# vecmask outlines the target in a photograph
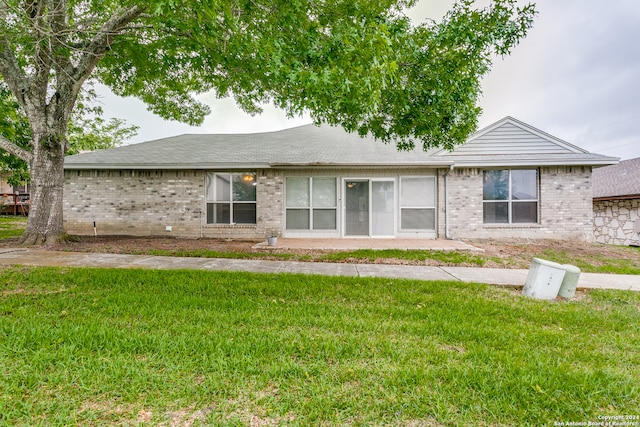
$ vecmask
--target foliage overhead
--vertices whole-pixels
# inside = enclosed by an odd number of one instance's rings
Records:
[[[66,154],[74,154],[84,151],[90,151],[109,148],[120,145],[135,135],[138,127],[126,124],[124,120],[115,118],[108,120],[101,118],[102,110],[95,102],[96,94],[90,90],[83,94],[75,109],[68,127],[68,137],[70,147]],[[20,147],[28,150],[31,139],[31,132],[27,118],[21,110],[19,104],[4,84],[0,81],[0,134]],[[0,171],[6,173],[7,182],[13,186],[19,186],[29,182],[30,177],[26,161],[1,149],[0,150]]]
[[[425,149],[434,146],[452,148],[476,128],[481,77],[489,70],[492,56],[508,54],[530,27],[535,14],[534,5],[518,7],[515,0],[494,0],[488,8],[475,9],[471,0],[458,1],[440,23],[430,21],[415,26],[403,13],[415,0],[219,0],[213,1],[137,0],[54,0],[48,1],[0,0],[0,55],[14,55],[24,76],[37,71],[38,61],[50,61],[48,97],[55,91],[57,78],[70,69],[55,64],[61,58],[72,64],[73,72],[88,54],[103,54],[89,78],[105,83],[118,95],[139,97],[155,113],[164,118],[199,125],[210,109],[192,96],[212,89],[218,97],[233,96],[245,112],[258,113],[262,104],[272,102],[292,115],[308,112],[317,123],[329,123],[398,144],[399,148],[411,148],[413,140],[420,141]],[[110,21],[123,20],[111,29],[104,51],[92,51],[100,33]],[[47,59],[45,45],[54,47]],[[64,14],[64,20],[54,20],[56,14]],[[41,8],[50,8],[40,15]]]

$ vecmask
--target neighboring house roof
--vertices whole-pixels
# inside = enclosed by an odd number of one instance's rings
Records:
[[[385,144],[372,138],[363,138],[337,127],[308,125],[274,132],[249,134],[197,134],[183,135],[142,143],[70,156],[65,159],[65,169],[223,169],[286,167],[446,167],[451,165],[468,167],[563,165],[608,165],[616,163],[619,159],[590,153],[511,118],[507,117],[471,136],[468,141],[451,152],[438,149],[425,152],[418,148],[410,152],[398,151],[394,144]]]
[[[593,195],[594,199],[613,199],[640,198],[640,157],[635,159],[625,160],[616,165],[595,169],[593,172]]]
[[[617,164],[618,158],[591,153],[581,148],[553,136],[511,117],[505,117],[499,121],[481,130],[470,136],[466,143],[456,148],[451,152],[440,150],[434,153],[434,157],[453,160],[456,166],[477,167],[569,165],[588,165],[595,166]]]

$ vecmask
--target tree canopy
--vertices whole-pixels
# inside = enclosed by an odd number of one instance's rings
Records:
[[[37,187],[56,205],[60,204],[63,156],[69,149],[69,124],[86,83],[94,80],[110,87],[117,95],[137,97],[161,117],[199,125],[210,109],[195,99],[194,94],[212,91],[219,97],[233,96],[241,108],[250,113],[258,113],[262,104],[272,102],[293,116],[307,111],[316,123],[328,123],[394,143],[403,150],[418,142],[424,149],[437,146],[452,148],[476,128],[481,77],[489,71],[493,55],[507,55],[531,27],[535,11],[533,4],[518,7],[515,0],[494,0],[487,8],[475,8],[472,0],[459,0],[440,22],[412,23],[403,13],[415,0],[78,0],[0,0],[0,76],[29,122],[30,138],[27,148],[6,136],[0,136],[0,148],[29,162],[32,176],[51,183]],[[30,217],[27,234],[40,235],[61,233],[61,219]],[[37,229],[34,224],[45,221],[50,224]]]

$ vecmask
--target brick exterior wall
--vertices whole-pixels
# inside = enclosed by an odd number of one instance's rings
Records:
[[[517,238],[540,238],[593,240],[591,167],[570,167],[544,167],[539,169],[539,220],[537,224],[483,224],[482,180],[483,174],[481,168],[468,168],[454,169],[449,175],[449,223],[450,237],[455,239],[476,238],[494,238],[498,239]],[[444,209],[441,202],[441,215],[439,223],[444,227]],[[440,234],[444,238],[444,231],[441,227]]]
[[[206,225],[205,186],[205,171],[143,170],[124,171],[118,170],[66,170],[65,175],[64,200],[64,224],[66,233],[78,235],[94,235],[93,225],[95,220],[98,235],[160,236],[263,239],[270,230],[282,228],[283,180],[281,172],[267,171],[257,171],[257,220],[255,225]]]
[[[266,169],[257,171],[257,217],[255,225],[232,225],[206,224],[205,187],[205,171],[141,170],[128,171],[114,170],[65,170],[64,207],[64,223],[67,234],[93,235],[94,220],[99,235],[116,235],[202,237],[262,240],[269,234],[282,232],[284,217],[284,171]],[[448,174],[450,237],[454,239],[477,238],[574,238],[593,241],[593,211],[590,167],[545,167],[540,169],[539,224],[504,225],[483,223],[482,168],[455,169]],[[444,168],[438,172],[438,237],[445,238]]]
[[[594,234],[596,242],[617,245],[621,245],[640,244],[639,234],[636,230],[636,225],[640,219],[640,199],[628,199],[626,200],[617,200],[593,201],[594,221]]]

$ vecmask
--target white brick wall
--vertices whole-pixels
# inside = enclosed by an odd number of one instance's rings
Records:
[[[205,171],[146,170],[128,171],[113,170],[69,171],[65,172],[64,205],[64,223],[67,234],[92,235],[94,220],[98,234],[111,235],[201,237],[264,239],[268,230],[281,228],[282,216],[283,184],[282,173],[270,171],[258,171],[257,194],[257,225],[206,225],[205,190]],[[173,231],[165,231],[168,225]]]
[[[449,175],[449,226],[451,237],[455,239],[474,238],[541,238],[593,240],[592,225],[592,204],[591,167],[542,167],[540,173],[539,220],[537,224],[483,224],[482,178],[482,169],[474,168],[454,169]],[[440,224],[444,224],[442,205]]]
[[[65,175],[64,224],[68,234],[92,235],[95,220],[98,234],[111,235],[159,235],[181,237],[204,237],[262,239],[272,231],[280,232],[283,228],[284,200],[284,175],[282,171],[257,170],[257,223],[253,225],[205,225],[205,171],[118,171],[67,171]],[[454,169],[449,175],[449,230],[452,238],[575,238],[593,241],[593,221],[591,181],[591,167],[546,167],[540,169],[539,224],[513,225],[483,224],[482,169],[476,168]],[[438,232],[440,238],[445,238],[444,185],[444,170],[440,170],[438,181]],[[167,226],[172,228],[171,232],[166,231]]]

